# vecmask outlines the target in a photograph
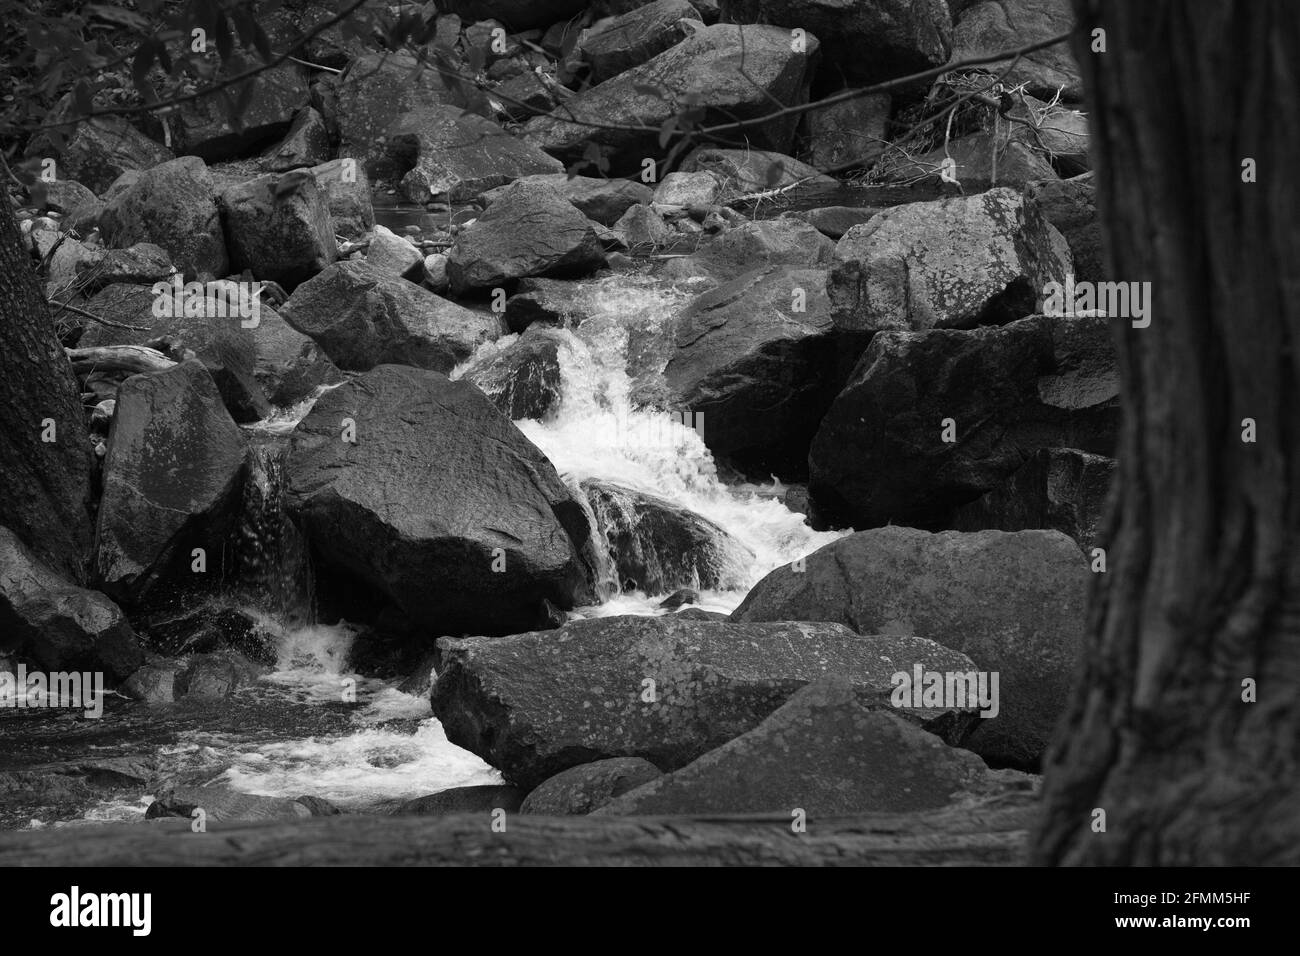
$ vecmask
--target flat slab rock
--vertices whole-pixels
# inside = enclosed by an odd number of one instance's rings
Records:
[[[903,635],[857,636],[839,623],[774,623],[742,626],[669,617],[619,616],[573,622],[556,630],[530,632],[503,638],[440,639],[443,666],[432,694],[432,706],[450,741],[479,755],[518,787],[530,788],[566,768],[607,757],[640,756],[664,770],[674,770],[758,725],[805,684],[834,672],[849,679],[864,705],[891,707],[892,675],[920,663],[925,670],[966,672],[974,668],[968,658],[928,640]],[[959,740],[975,717],[932,708],[897,711]]]
[[[997,789],[997,778],[975,754],[949,746],[912,723],[886,711],[868,709],[858,702],[852,683],[833,676],[804,687],[760,725],[676,771],[646,783],[594,811],[599,814],[633,815],[766,812],[824,817],[883,811],[905,812],[934,809]]]

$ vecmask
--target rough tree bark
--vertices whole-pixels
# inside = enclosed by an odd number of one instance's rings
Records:
[[[72,369],[55,335],[30,257],[25,253],[8,197],[0,197],[0,326],[0,524],[9,528],[50,564],[82,582],[92,537],[90,447]],[[55,441],[43,441],[46,420],[53,420]]]
[[[1097,576],[1083,672],[1046,770],[1045,814],[1035,834],[1034,861],[1053,864],[1272,864],[1300,862],[1300,440],[1300,243],[1294,160],[1300,153],[1300,5],[1277,0],[1076,0],[1076,51],[1085,70],[1109,279],[1152,282],[1152,324],[1141,330],[1117,319],[1124,407],[1118,487],[1105,537],[1109,571]],[[1105,29],[1106,52],[1089,50],[1094,28]],[[1258,682],[1258,703],[1243,702],[1245,679]],[[1257,163],[1258,182],[1242,182],[1244,159]],[[1256,421],[1257,442],[1243,442],[1243,418]],[[1095,809],[1106,811],[1106,832],[1092,830]]]

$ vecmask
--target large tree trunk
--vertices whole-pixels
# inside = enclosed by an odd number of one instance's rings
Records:
[[[25,253],[8,198],[0,196],[0,497],[0,524],[12,530],[46,561],[81,582],[92,538],[90,448],[77,388],[68,360],[54,333],[47,306],[29,256]],[[42,441],[49,434],[45,421],[54,421],[53,441]]]
[[[1265,864],[1300,863],[1300,354],[1300,229],[1295,160],[1300,154],[1300,3],[1272,0],[1076,0],[1076,51],[1085,70],[1109,279],[1152,282],[1153,313],[1148,329],[1116,318],[1124,407],[1118,487],[1106,535],[1109,571],[1097,578],[1082,676],[1046,771],[1045,815],[1035,838],[1034,859],[1045,864]],[[1090,52],[1091,31],[1106,30],[1106,53]],[[1257,422],[1258,442],[1242,442],[1243,418]],[[1244,680],[1258,682],[1258,703],[1243,702]],[[1242,182],[1242,162],[1257,162],[1258,182]],[[1092,829],[1096,809],[1105,810],[1105,833]]]

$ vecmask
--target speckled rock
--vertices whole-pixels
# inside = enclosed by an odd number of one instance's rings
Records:
[[[949,746],[933,735],[889,712],[862,707],[849,680],[830,676],[806,686],[758,726],[674,772],[658,777],[596,809],[597,815],[667,815],[713,813],[770,813],[790,816],[797,810],[814,819],[877,812],[911,812],[938,808],[989,792],[997,779],[974,753]]]
[[[886,329],[956,328],[1012,321],[1034,313],[1044,286],[1050,281],[1062,282],[1073,266],[1070,251],[1063,238],[1045,219],[1037,207],[1010,189],[998,188],[982,194],[893,207],[845,233],[836,246],[829,287],[835,325],[849,331],[874,332]]]
[[[891,675],[921,662],[926,670],[972,670],[967,657],[924,639],[907,636],[857,636],[840,624],[797,623],[736,625],[662,617],[623,616],[575,621],[557,630],[530,632],[503,638],[440,639],[443,665],[432,695],[433,708],[450,741],[480,755],[519,787],[531,788],[564,769],[603,758],[638,755],[667,770],[675,769],[755,726],[806,683],[832,672],[847,676],[865,705],[891,707]],[[970,727],[966,714],[922,709],[898,711],[959,739]]]
[[[1083,641],[1086,597],[1091,575],[1084,557],[1071,539],[1055,531],[929,533],[910,528],[890,527],[861,532],[839,540],[807,556],[802,573],[787,565],[770,573],[752,589],[732,617],[737,622],[793,620],[837,622],[863,633],[896,632],[922,635],[969,655],[980,669],[998,672],[1000,705],[997,717],[981,718],[966,746],[994,764],[1032,768],[1041,756],[1066,702]]]
[[[520,809],[524,813],[555,816],[588,814],[602,807],[612,800],[662,775],[662,771],[645,759],[634,757],[602,760],[570,768],[546,780],[527,795]]]

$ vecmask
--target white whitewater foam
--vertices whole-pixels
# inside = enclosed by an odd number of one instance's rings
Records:
[[[720,480],[711,454],[686,415],[635,406],[636,383],[628,370],[629,356],[647,341],[673,335],[673,319],[692,296],[654,279],[621,275],[583,282],[578,305],[587,318],[576,330],[564,332],[573,347],[560,352],[562,399],[558,411],[547,421],[524,420],[515,424],[538,446],[571,485],[587,478],[599,478],[666,499],[717,524],[749,548],[755,556],[743,589],[702,594],[702,608],[730,612],[763,575],[843,536],[837,532],[816,532],[772,494],[780,487],[728,486]],[[631,592],[601,606],[579,609],[578,616],[604,616],[610,613],[659,613],[658,599]],[[652,378],[662,373],[662,367],[643,357],[636,374]]]
[[[346,664],[355,633],[347,624],[293,628],[279,631],[279,662],[275,671],[263,678],[263,685],[296,701],[322,705],[341,702],[345,688],[355,688],[357,708],[349,715],[356,731],[345,736],[324,736],[244,746],[209,735],[189,735],[180,746],[193,752],[208,747],[213,764],[234,762],[215,780],[236,790],[253,794],[293,798],[308,794],[325,798],[345,809],[359,809],[430,794],[450,787],[502,783],[501,775],[475,755],[450,743],[432,712],[427,697],[402,693],[388,682],[364,677],[347,670]]]

